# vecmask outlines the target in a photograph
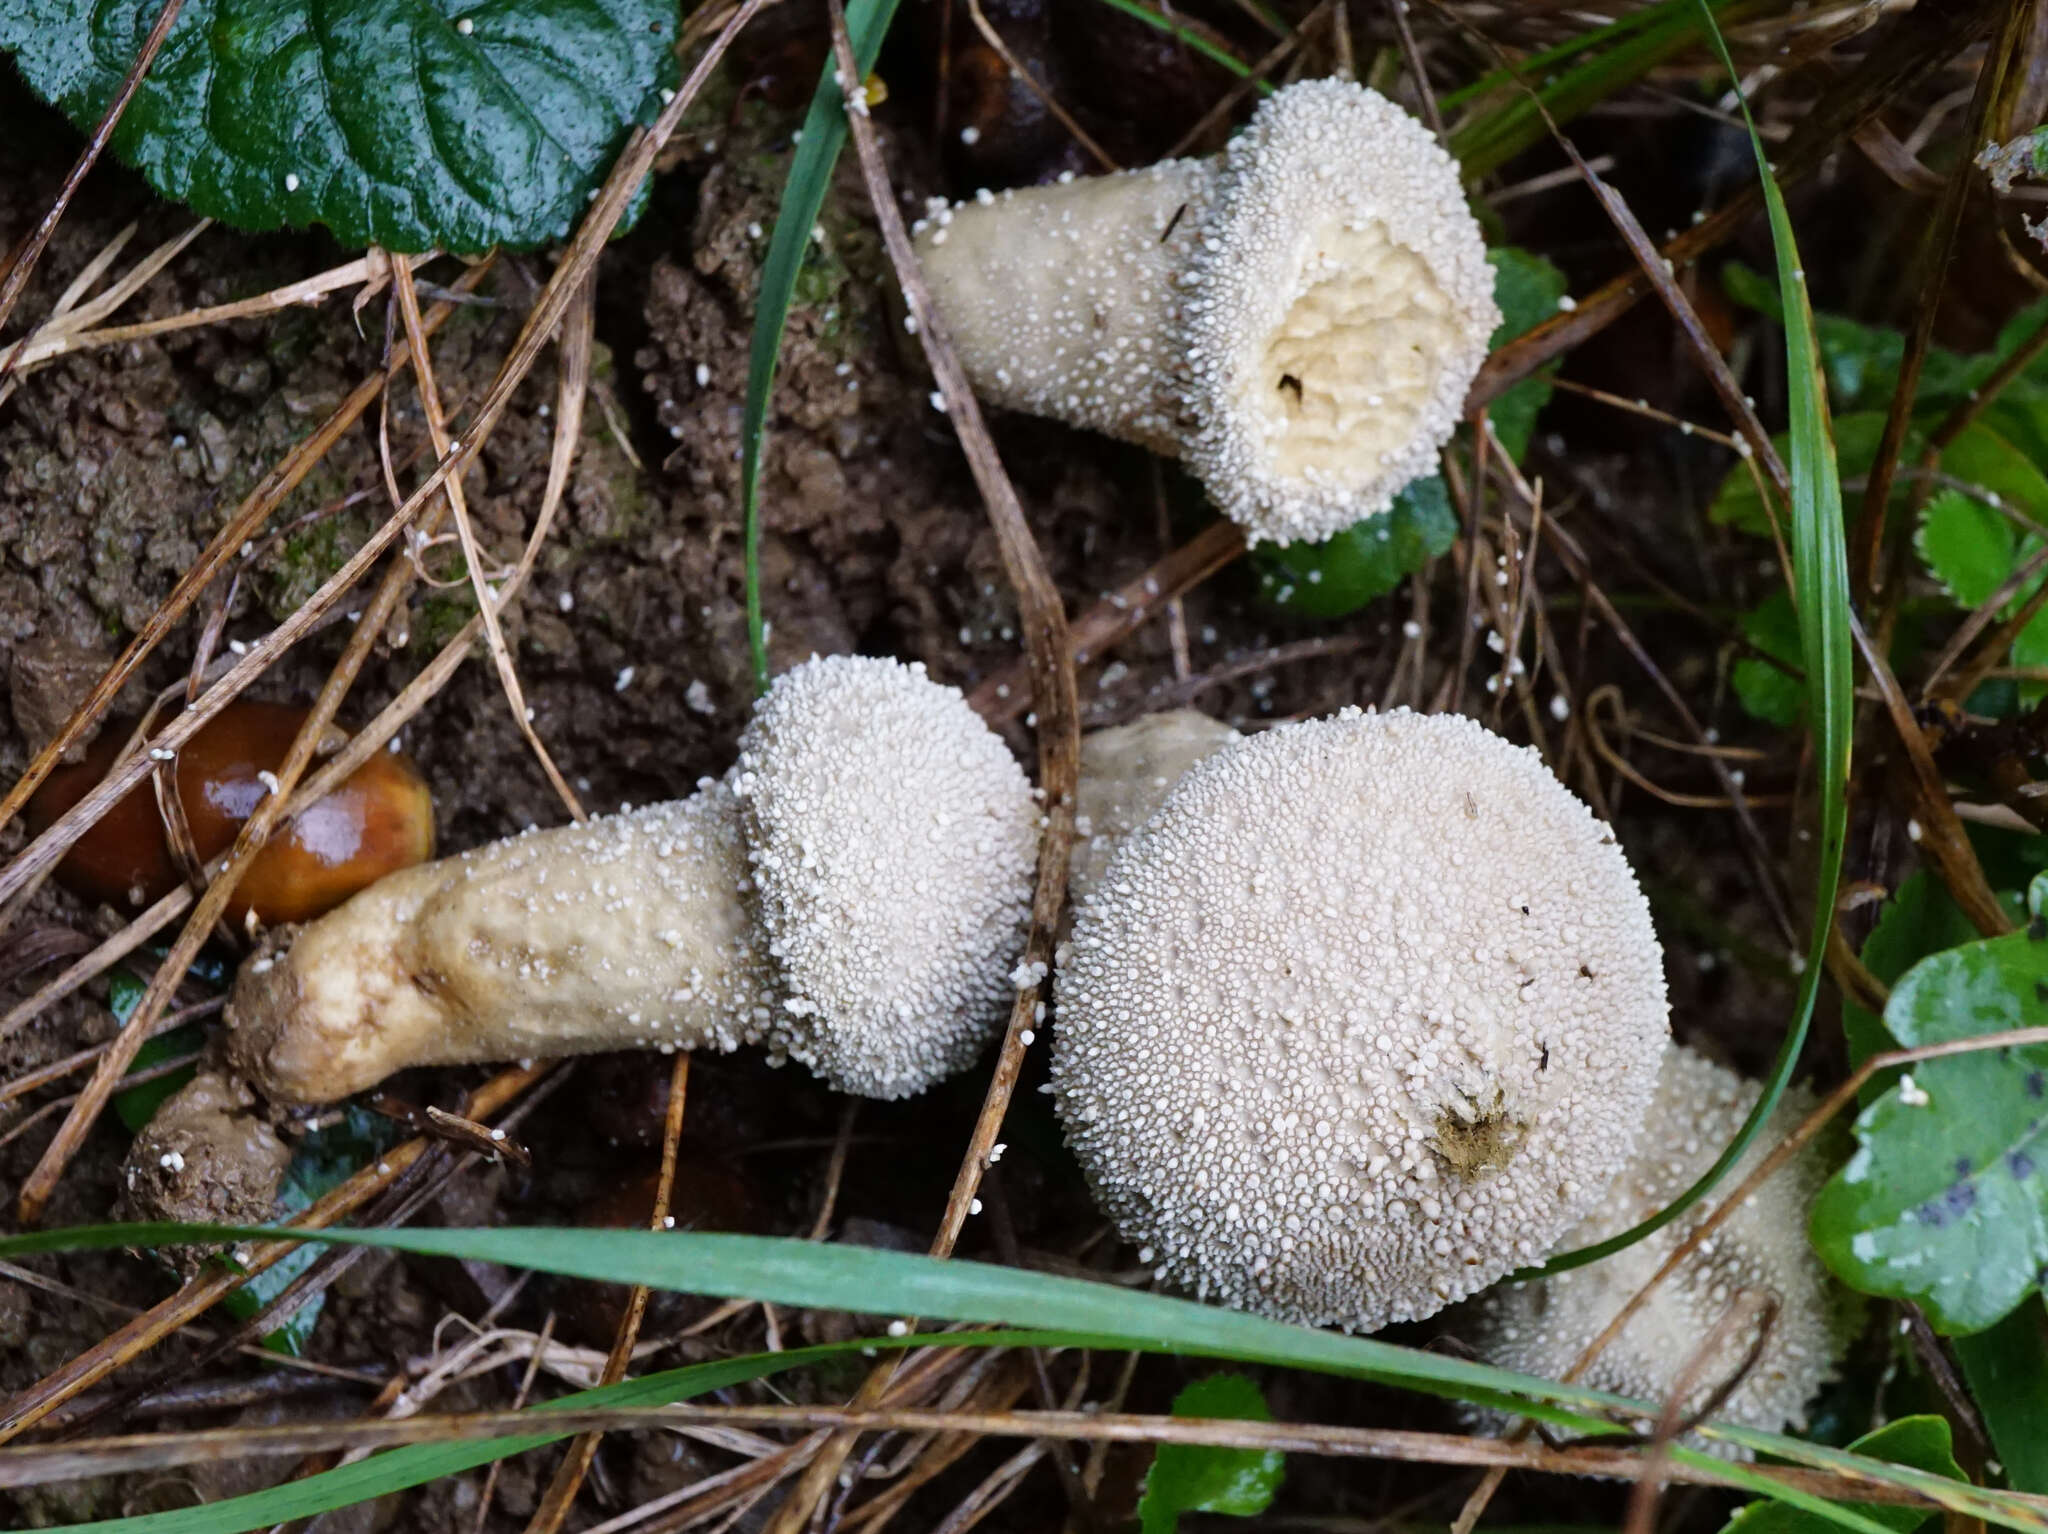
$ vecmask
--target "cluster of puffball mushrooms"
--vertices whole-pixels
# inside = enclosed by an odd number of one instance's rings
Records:
[[[1670,1043],[1661,959],[1646,903],[1613,835],[1526,750],[1461,717],[1350,711],[1249,736],[1185,710],[1095,734],[1084,743],[1068,934],[1056,954],[1051,1092],[1070,1144],[1104,1211],[1162,1284],[1294,1322],[1366,1330],[1430,1316],[1558,1250],[1622,1229],[1684,1188],[1726,1141],[1757,1089]],[[850,1093],[904,1098],[975,1062],[1035,974],[1020,962],[1043,810],[1009,751],[955,691],[891,660],[839,657],[794,667],[759,702],[731,770],[684,800],[518,837],[388,877],[307,927],[278,933],[243,966],[227,1012],[228,1106],[328,1103],[409,1067],[626,1049],[765,1050]],[[1360,86],[1316,81],[1277,93],[1222,156],[935,207],[918,234],[935,296],[978,390],[991,399],[1178,453],[1255,540],[1324,537],[1376,512],[1435,459],[1497,321],[1490,270],[1449,156],[1407,115]],[[1794,1424],[1837,1358],[1841,1316],[1802,1237],[1813,1167],[1777,1181],[1665,1285],[1586,1379],[1657,1403],[1739,1295],[1768,1289],[1777,1319],[1724,1415],[1763,1426]],[[1684,1233],[1682,1224],[1604,1264],[1493,1292],[1471,1312],[1483,1356],[1534,1373],[1560,1374]],[[1708,1390],[1734,1373],[1740,1349],[1693,1372]]]

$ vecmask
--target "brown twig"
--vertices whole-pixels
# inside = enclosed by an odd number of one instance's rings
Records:
[[[555,1534],[564,1521],[590,1467],[603,1436],[600,1430],[582,1434],[572,1442],[526,1527],[526,1534]],[[649,1228],[658,1232],[672,1223],[669,1217],[689,1077],[690,1053],[681,1049],[674,1054],[659,1169]],[[603,1385],[616,1384],[625,1377],[642,1326],[650,1294],[645,1284],[632,1286],[600,1379]]]

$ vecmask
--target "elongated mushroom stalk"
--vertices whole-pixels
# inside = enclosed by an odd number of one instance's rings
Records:
[[[1422,125],[1374,91],[1347,82],[1319,79],[1273,94],[1222,155],[935,206],[920,226],[919,250],[932,293],[978,394],[995,403],[1115,435],[1185,459],[1216,502],[1256,540],[1322,539],[1387,508],[1400,488],[1433,467],[1499,319],[1481,233],[1465,201],[1457,166]]]
[[[1247,738],[1198,761],[1113,854],[1079,913],[1058,969],[1052,1089],[1070,1142],[1106,1211],[1160,1278],[1208,1298],[1296,1321],[1366,1330],[1427,1315],[1539,1257],[1595,1208],[1636,1144],[1668,1034],[1662,964],[1646,904],[1612,835],[1531,753],[1460,717],[1352,711]]]
[[[1665,1405],[1688,1371],[1693,1385],[1681,1408],[1695,1411],[1729,1380],[1740,1380],[1714,1414],[1720,1419],[1773,1431],[1804,1428],[1809,1401],[1836,1370],[1858,1324],[1854,1303],[1829,1278],[1805,1236],[1812,1205],[1830,1169],[1824,1148],[1813,1144],[1770,1179],[1671,1275],[1580,1378],[1580,1383]],[[1465,1334],[1488,1363],[1539,1376],[1559,1379],[1718,1201],[1712,1195],[1693,1213],[1600,1262],[1531,1282],[1501,1286],[1475,1303]],[[1563,1239],[1572,1249],[1614,1236],[1671,1203],[1705,1173],[1737,1132],[1758,1098],[1760,1086],[1682,1046],[1672,1045],[1665,1056],[1644,1133],[1633,1159],[1592,1213]],[[1720,1197],[1730,1193],[1815,1106],[1809,1093],[1789,1090],[1750,1150],[1720,1185]],[[1745,1290],[1776,1302],[1755,1364],[1742,1371],[1765,1312],[1729,1315]],[[1688,1442],[1725,1457],[1750,1457],[1740,1446],[1693,1435]]]
[[[320,1103],[356,1092],[405,1067],[634,1048],[729,1050],[752,1043],[803,1063],[837,1088],[881,1098],[910,1095],[972,1062],[1002,1020],[1027,910],[1040,816],[1028,784],[1006,748],[955,691],[890,660],[838,657],[807,662],[779,678],[743,734],[736,768],[688,798],[557,830],[533,832],[392,876],[243,965],[228,1011],[232,1060],[273,1099]]]

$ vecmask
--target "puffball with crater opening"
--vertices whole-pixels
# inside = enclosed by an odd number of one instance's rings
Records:
[[[936,304],[977,393],[990,402],[1111,434],[1181,458],[1254,542],[1323,539],[1388,508],[1401,487],[1432,470],[1500,318],[1481,232],[1465,200],[1457,165],[1423,126],[1377,92],[1343,80],[1314,80],[1275,92],[1222,154],[1048,186],[981,194],[954,207],[938,200],[918,229],[918,252]]]
[[[1159,1279],[1204,1298],[1298,1322],[1366,1330],[1426,1316],[1540,1257],[1599,1205],[1640,1135],[1669,1030],[1661,956],[1645,901],[1612,832],[1558,782],[1537,755],[1460,716],[1349,711],[1226,744],[1194,765],[1114,851],[1081,909],[1058,965],[1052,1091],[1070,1143],[1105,1210]]]

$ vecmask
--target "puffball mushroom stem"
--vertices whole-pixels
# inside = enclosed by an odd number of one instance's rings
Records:
[[[1457,166],[1423,126],[1376,92],[1348,82],[1319,79],[1273,94],[1221,156],[935,204],[917,232],[925,276],[976,391],[991,402],[1094,429],[1182,458],[1253,541],[1325,538],[1388,507],[1397,491],[1433,466],[1499,319],[1481,233],[1466,204]]]
[[[351,1094],[404,1067],[641,1048],[729,1050],[753,1042],[807,1065],[838,1088],[881,1098],[909,1095],[971,1062],[1002,1019],[1026,913],[1040,815],[1011,754],[957,693],[894,661],[837,656],[805,663],[779,678],[743,733],[737,766],[688,799],[510,839],[388,879],[244,965],[228,1010],[231,1058],[250,1079],[280,1101],[322,1102]]]

